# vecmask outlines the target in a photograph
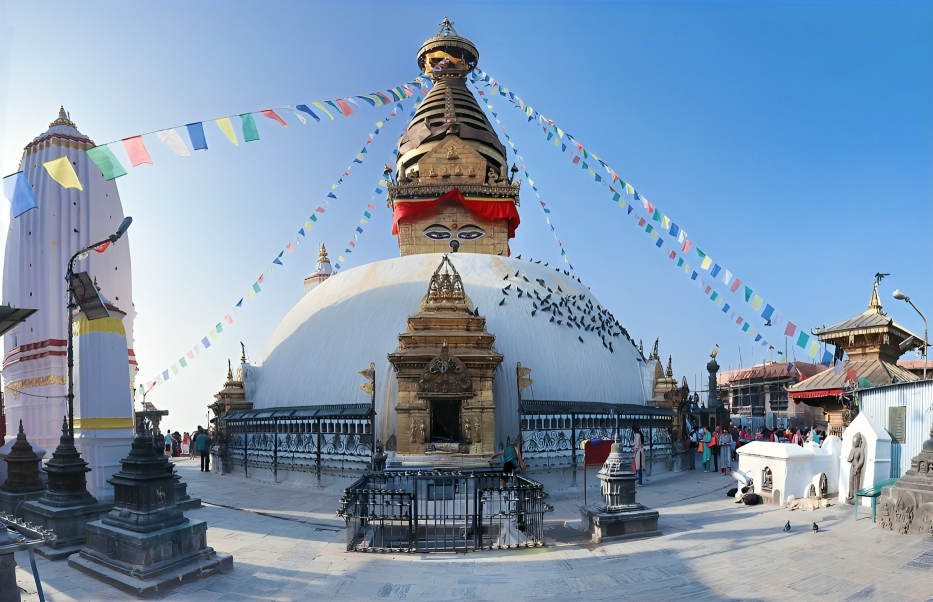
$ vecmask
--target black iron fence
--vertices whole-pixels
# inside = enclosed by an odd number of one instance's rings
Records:
[[[229,414],[224,417],[228,458],[232,465],[243,467],[247,477],[250,468],[271,469],[276,480],[279,469],[315,473],[319,479],[323,469],[361,472],[371,470],[373,459],[373,423],[369,404],[243,411]]]
[[[544,546],[544,513],[551,508],[545,501],[546,495],[541,484],[520,476],[501,487],[502,473],[390,472],[364,476],[346,489],[337,514],[345,519],[347,526],[347,550],[354,551],[409,552],[472,551],[486,549]]]

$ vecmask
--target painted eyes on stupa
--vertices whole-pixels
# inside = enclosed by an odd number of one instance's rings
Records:
[[[451,231],[446,227],[439,224],[432,224],[426,228],[423,232],[426,237],[433,240],[446,240],[451,238]]]
[[[468,241],[475,240],[484,236],[485,235],[485,231],[477,226],[470,224],[461,227],[458,231],[457,237],[462,240],[466,240]]]

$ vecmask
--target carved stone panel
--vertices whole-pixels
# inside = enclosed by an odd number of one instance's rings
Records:
[[[445,344],[442,348],[441,353],[430,361],[424,370],[418,384],[418,391],[419,397],[426,398],[456,398],[473,397],[473,379],[461,360],[449,354],[449,347]]]
[[[485,177],[486,159],[457,136],[447,135],[434,149],[423,156],[418,163],[418,175],[422,183],[464,184],[473,183],[482,183]]]

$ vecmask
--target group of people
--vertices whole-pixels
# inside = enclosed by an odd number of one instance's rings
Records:
[[[802,446],[806,442],[812,442],[821,446],[826,439],[826,432],[821,430],[810,428],[791,430],[789,427],[781,428],[780,427],[772,430],[759,428],[754,436],[754,440],[762,440],[766,441],[790,443]]]
[[[175,458],[182,457],[192,457],[201,456],[201,471],[210,472],[210,450],[212,443],[212,434],[199,425],[192,436],[188,432],[180,433],[178,431],[170,432],[170,438],[166,442],[166,437],[161,431],[157,430],[153,437],[153,446],[158,452]]]

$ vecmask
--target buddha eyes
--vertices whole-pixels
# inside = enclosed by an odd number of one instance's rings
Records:
[[[449,228],[440,224],[432,224],[424,229],[423,233],[425,237],[435,241],[447,240],[453,237],[453,234]],[[486,232],[481,228],[472,224],[468,224],[459,228],[456,234],[456,238],[466,241],[470,241],[475,240],[484,236]]]

